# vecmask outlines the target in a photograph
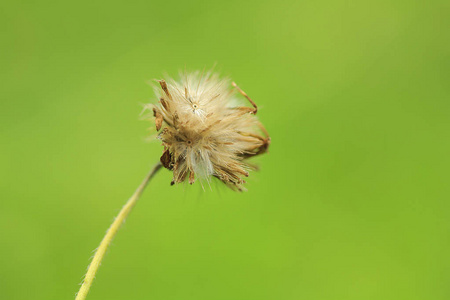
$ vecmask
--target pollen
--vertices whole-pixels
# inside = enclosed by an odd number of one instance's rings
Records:
[[[158,133],[157,138],[162,141],[163,151],[160,160],[163,166],[169,170],[173,171],[172,185],[187,181],[192,184],[198,179],[209,181],[211,177],[215,177],[234,190],[240,191],[245,190],[244,186],[245,182],[243,178],[249,176],[249,171],[256,169],[256,166],[248,162],[249,158],[262,154],[268,151],[270,140],[269,134],[256,117],[257,105],[249,96],[234,83],[220,77],[214,73],[204,73],[196,72],[183,75],[179,81],[171,79],[158,81],[161,88],[155,89],[159,102],[150,104],[145,107],[153,112],[152,118]]]

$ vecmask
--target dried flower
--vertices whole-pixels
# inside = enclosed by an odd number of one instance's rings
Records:
[[[256,168],[245,160],[246,159],[266,152],[270,143],[270,138],[266,130],[256,118],[257,106],[233,81],[232,85],[235,89],[229,89],[229,80],[219,78],[217,74],[197,72],[182,76],[181,82],[170,80],[168,84],[163,80],[158,81],[161,87],[156,89],[156,93],[159,98],[159,104],[149,104],[145,107],[152,110],[157,131],[161,131],[158,136],[162,143],[164,150],[160,160],[164,167],[173,171],[173,179],[171,184],[183,182],[187,179],[191,185],[197,177],[208,181],[211,176],[219,179],[232,189],[242,191],[245,181],[241,178],[249,176],[248,170]],[[233,96],[236,90],[247,99],[253,107],[240,106],[238,100]]]

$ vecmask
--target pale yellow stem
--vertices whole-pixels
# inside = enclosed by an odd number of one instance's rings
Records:
[[[80,289],[76,296],[76,300],[82,300],[86,299],[88,293],[91,285],[95,277],[95,275],[99,267],[107,249],[122,224],[126,219],[128,215],[136,203],[146,186],[150,180],[161,167],[160,163],[155,165],[135,192],[123,207],[106,233],[97,250],[85,276],[84,280]]]

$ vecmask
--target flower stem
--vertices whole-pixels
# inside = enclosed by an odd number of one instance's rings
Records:
[[[76,296],[75,300],[82,300],[86,299],[88,293],[94,279],[97,271],[101,263],[107,249],[109,245],[115,236],[123,222],[124,222],[144,190],[150,180],[162,166],[161,163],[157,163],[148,174],[141,184],[123,207],[107,231],[106,234],[98,247],[86,274],[84,280],[80,289]]]

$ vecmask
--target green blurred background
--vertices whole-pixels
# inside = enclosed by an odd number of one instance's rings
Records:
[[[449,1],[159,1],[72,1],[9,1],[0,3],[1,59],[0,160],[0,299],[73,299],[93,252],[116,214],[162,152],[159,142],[145,142],[150,124],[139,120],[142,104],[154,100],[150,80],[185,69],[193,70],[213,67],[237,82],[260,106],[259,116],[273,137],[270,153],[257,159],[262,169],[249,177],[246,194],[233,193],[218,183],[204,193],[198,185],[170,187],[171,172],[164,170],[152,182],[110,248],[87,299],[450,299],[450,188],[449,184],[450,152],[450,10]]]

